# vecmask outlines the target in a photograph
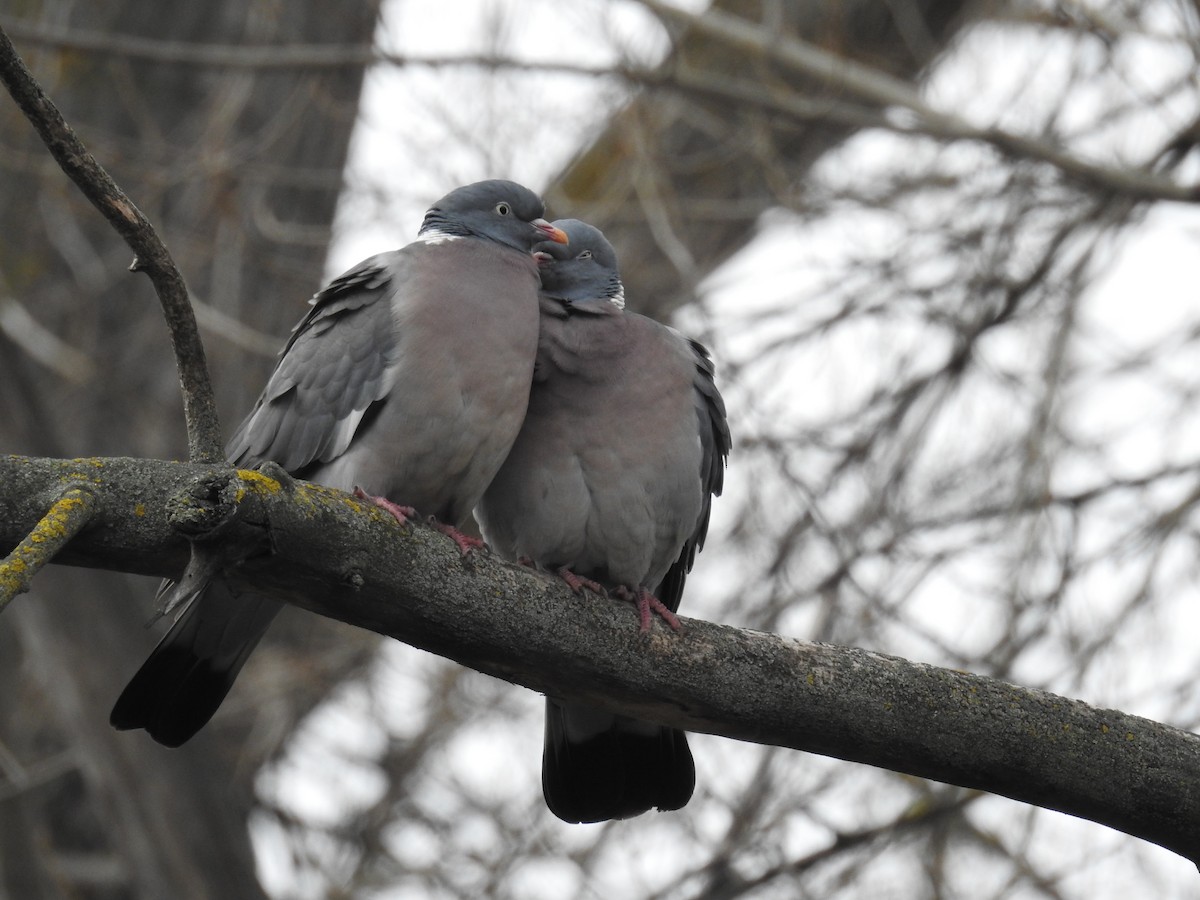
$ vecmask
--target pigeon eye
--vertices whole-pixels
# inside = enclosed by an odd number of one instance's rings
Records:
[[[506,216],[510,215],[511,211],[509,204],[505,202],[500,202],[495,208],[496,213],[502,216]]]
[[[577,259],[588,259],[592,258],[593,254],[591,250],[585,250],[577,256]]]

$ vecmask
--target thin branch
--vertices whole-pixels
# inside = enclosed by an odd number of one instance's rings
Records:
[[[0,27],[0,79],[59,165],[121,236],[136,255],[130,270],[147,272],[159,298],[172,339],[182,388],[190,458],[198,462],[224,460],[216,407],[205,358],[184,282],[168,251],[149,222],[80,141],[23,62]]]
[[[60,496],[20,542],[0,563],[0,612],[4,611],[14,597],[29,590],[34,575],[43,567],[52,561],[56,554],[92,520],[96,510],[95,495],[85,487],[72,486]]]
[[[721,857],[707,865],[701,874],[708,876],[709,883],[702,891],[692,896],[691,900],[731,900],[736,897],[752,895],[767,885],[785,878],[794,878],[825,863],[842,858],[844,854],[865,849],[878,842],[893,841],[910,831],[926,829],[944,819],[961,817],[967,806],[979,798],[980,794],[972,792],[949,798],[934,798],[922,808],[905,810],[898,817],[880,824],[853,831],[837,832],[830,844],[798,859],[777,863],[751,877],[740,876],[730,867],[728,857]]]
[[[193,294],[191,300],[198,325],[204,330],[250,353],[270,359],[277,357],[285,340],[279,336],[266,333],[252,327],[242,321],[199,299]]]
[[[1200,737],[1175,728],[1033,689],[862,650],[816,644],[689,619],[681,636],[659,627],[640,637],[628,605],[601,598],[580,599],[564,584],[481,552],[464,560],[451,542],[427,527],[399,527],[389,516],[338,491],[290,480],[280,471],[259,473],[153,460],[44,460],[0,457],[1,548],[21,539],[39,518],[37,499],[83,469],[100,504],[100,526],[81,533],[55,561],[163,576],[178,576],[188,556],[187,536],[223,545],[244,562],[225,574],[236,585],[389,636],[530,689],[694,731],[823,754],[1001,795],[1096,821],[1162,846],[1195,861],[1200,855]]]
[[[79,769],[79,753],[75,748],[57,752],[28,766],[21,765],[9,754],[12,765],[3,766],[5,778],[0,787],[0,803],[4,803]]]
[[[0,331],[33,359],[61,377],[75,384],[83,384],[94,376],[96,368],[90,356],[66,343],[53,332],[43,326],[14,298],[0,294]]]
[[[1102,188],[1142,197],[1189,202],[1200,202],[1200,184],[1180,184],[1136,168],[1105,166],[1074,155],[1047,142],[994,127],[980,127],[928,104],[916,89],[903,80],[800,39],[762,28],[744,19],[712,8],[697,16],[661,0],[637,0],[661,19],[694,29],[712,39],[724,43],[741,56],[766,58],[797,74],[836,87],[872,104],[904,110],[916,117],[911,130],[942,139],[979,141],[993,146],[1009,156],[1032,159],[1052,165],[1069,176]]]
[[[33,43],[80,51],[113,54],[160,63],[254,70],[315,70],[375,65],[443,67],[472,67],[615,78],[635,86],[668,88],[788,115],[797,119],[835,121],[858,127],[877,127],[905,134],[918,134],[949,141],[974,141],[991,145],[1007,156],[1038,161],[1055,167],[1068,176],[1103,189],[1145,199],[1200,202],[1200,184],[1182,184],[1143,169],[1106,165],[1085,159],[1051,143],[995,127],[978,126],[928,104],[910,84],[883,71],[713,8],[699,16],[659,0],[638,0],[660,18],[690,28],[725,44],[741,56],[766,58],[794,74],[830,85],[864,105],[816,100],[760,82],[696,71],[677,64],[651,69],[625,65],[593,66],[563,61],[525,61],[485,54],[421,58],[385,52],[368,46],[304,45],[278,46],[195,44],[74,30],[46,29],[10,19],[1,20],[12,33]],[[881,114],[876,107],[904,110],[913,121],[896,121]]]
[[[8,17],[0,17],[0,25],[16,39],[36,45],[161,63],[189,65],[234,70],[275,70],[357,68],[379,62],[382,56],[369,45],[330,45],[308,44],[274,45],[203,44],[192,42],[172,41],[121,34],[74,29],[49,28]]]

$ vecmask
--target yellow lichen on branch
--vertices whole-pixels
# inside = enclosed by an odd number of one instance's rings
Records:
[[[34,574],[50,561],[91,519],[95,508],[95,496],[90,490],[76,486],[68,489],[51,507],[33,529],[0,564],[0,612],[15,596],[28,590]]]
[[[251,469],[239,469],[237,472],[238,476],[243,482],[254,486],[259,490],[268,494],[277,494],[282,488],[280,481],[261,472]]]

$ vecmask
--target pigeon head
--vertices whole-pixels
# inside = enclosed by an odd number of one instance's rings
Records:
[[[419,235],[427,239],[462,237],[476,237],[492,240],[527,253],[538,242],[566,243],[567,235],[544,220],[544,202],[531,190],[515,182],[504,180],[489,180],[466,185],[451,192],[436,202],[426,213]]]
[[[565,219],[552,223],[566,235],[567,243],[544,241],[535,245],[533,251],[538,262],[543,294],[577,308],[588,302],[608,302],[620,308],[624,306],[624,294],[614,249],[600,230],[579,220]]]

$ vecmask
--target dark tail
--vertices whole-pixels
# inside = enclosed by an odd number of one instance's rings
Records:
[[[277,601],[253,595],[235,595],[223,579],[217,578],[206,585],[184,611],[119,696],[110,716],[110,724],[120,730],[144,728],[155,741],[174,748],[186,742],[209,721],[227,694],[246,660],[282,606]]]
[[[682,808],[691,797],[695,782],[694,764],[684,732],[600,711],[590,707],[568,704],[547,697],[545,740],[542,772],[544,797],[551,811],[562,820],[573,823],[594,822],[632,817],[652,809],[671,810]]]

